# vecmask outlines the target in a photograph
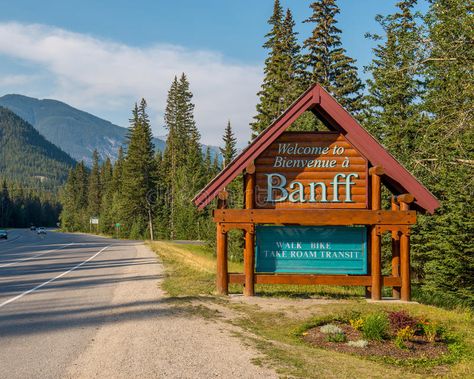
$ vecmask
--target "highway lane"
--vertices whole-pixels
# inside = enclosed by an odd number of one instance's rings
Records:
[[[69,366],[88,346],[94,339],[95,333],[103,323],[110,322],[109,317],[112,312],[111,304],[115,287],[125,280],[137,280],[149,279],[138,274],[132,277],[123,275],[123,271],[132,266],[156,264],[156,259],[148,257],[137,257],[137,243],[130,241],[120,241],[89,235],[48,232],[46,236],[39,236],[34,232],[26,230],[11,230],[9,240],[0,242],[0,378],[51,378],[62,377]]]

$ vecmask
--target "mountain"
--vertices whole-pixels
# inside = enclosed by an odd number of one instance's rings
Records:
[[[92,162],[92,152],[97,148],[100,159],[104,160],[109,156],[113,161],[117,156],[119,146],[124,145],[128,130],[88,113],[72,107],[65,103],[56,100],[46,99],[41,100],[21,95],[12,94],[0,97],[0,105],[11,110],[38,130],[46,139],[62,149],[72,157],[78,161],[84,160],[86,164],[90,166]],[[164,150],[165,142],[159,138],[154,138],[155,147],[160,151]]]
[[[0,177],[7,179],[45,188],[54,188],[63,183],[67,177],[69,169],[74,166],[76,162],[67,154],[56,146],[47,140],[30,124],[8,109],[0,106]]]

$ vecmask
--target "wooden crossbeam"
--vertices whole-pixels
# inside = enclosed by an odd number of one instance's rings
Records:
[[[411,225],[416,223],[416,211],[394,211],[372,210],[357,210],[353,209],[329,210],[320,209],[314,210],[284,210],[262,209],[215,209],[213,215],[213,221],[218,222],[276,224],[318,225]]]
[[[254,276],[255,284],[287,284],[310,285],[336,285],[359,286],[371,286],[371,275],[339,275],[293,274],[260,274],[256,273]],[[388,287],[401,286],[401,277],[386,276],[382,276],[383,285]],[[245,275],[242,273],[228,273],[229,283],[245,284]]]

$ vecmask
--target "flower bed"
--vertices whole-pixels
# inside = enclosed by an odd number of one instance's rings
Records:
[[[396,312],[381,312],[358,315],[348,318],[335,317],[329,323],[327,319],[314,323],[311,327],[300,334],[306,342],[315,346],[337,351],[371,357],[391,358],[396,361],[403,360],[439,361],[451,355],[449,344],[458,343],[448,336],[443,326],[423,318],[414,318],[404,311]]]

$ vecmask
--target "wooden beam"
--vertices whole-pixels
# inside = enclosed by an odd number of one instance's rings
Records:
[[[369,169],[369,173],[370,175],[374,175],[381,176],[385,174],[383,167],[379,166],[374,166]]]
[[[244,296],[254,296],[254,275],[255,261],[254,230],[253,228],[245,230],[244,268],[245,276]],[[248,211],[254,208],[255,196],[255,187],[256,181],[255,166],[252,161],[246,169],[245,178],[245,207]]]
[[[400,238],[399,240],[400,235],[398,230],[392,231],[391,235],[392,251],[392,277],[400,277]],[[400,299],[400,287],[392,287],[392,297],[395,299]],[[396,198],[392,196],[391,203],[391,207],[392,211],[399,211],[399,207],[396,202]]]
[[[381,237],[377,232],[376,226],[371,226],[371,276],[372,280],[371,285],[371,300],[381,300],[382,286],[381,263]],[[369,171],[371,178],[371,207],[372,211],[377,211],[381,209],[381,179],[380,175],[384,173],[382,167],[372,167]]]
[[[366,286],[371,284],[371,276],[367,275],[326,275],[304,274],[255,274],[255,284],[287,284],[310,285],[336,285],[359,286]],[[228,273],[229,283],[245,284],[245,274],[239,273]],[[401,285],[401,280],[399,277],[383,276],[383,286],[389,286]]]
[[[396,196],[396,200],[399,204],[403,203],[401,202],[409,204],[413,202],[414,202],[415,199],[413,195],[411,194],[403,194]]]
[[[216,279],[217,293],[220,295],[228,295],[228,277],[227,254],[227,234],[222,228],[222,224],[218,222],[217,227],[216,243],[217,269]]]
[[[416,223],[416,211],[401,211],[397,212],[380,210],[332,209],[296,210],[252,209],[216,209],[213,213],[213,218],[214,222],[253,223],[316,225],[374,225],[379,224],[384,225],[411,225]]]
[[[228,192],[225,190],[221,190],[218,195],[217,208],[219,209],[223,209],[227,208],[227,206]]]
[[[409,233],[402,232],[400,238],[400,270],[402,283],[401,286],[401,300],[406,301],[411,301],[411,286],[410,263],[410,240]],[[410,205],[405,202],[400,202],[400,209],[404,211],[409,210]]]
[[[254,233],[250,232],[246,232],[245,235],[244,265],[245,279],[244,296],[254,296],[254,278],[255,258],[254,237]]]

